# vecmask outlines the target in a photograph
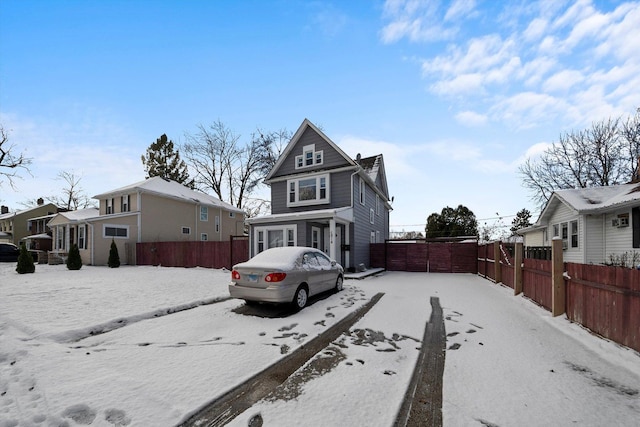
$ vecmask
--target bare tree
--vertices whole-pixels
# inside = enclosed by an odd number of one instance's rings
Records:
[[[0,123],[0,186],[1,186],[3,178],[7,180],[10,186],[15,190],[14,179],[19,178],[18,173],[18,169],[23,169],[30,173],[28,166],[31,164],[32,159],[25,157],[24,153],[21,153],[15,156],[15,146],[9,144],[8,134]]]
[[[614,185],[629,182],[637,171],[638,157],[640,150],[639,136],[640,115],[636,116],[624,122],[619,118],[594,122],[589,129],[568,132],[560,135],[559,140],[550,147],[537,159],[528,159],[518,168],[524,185],[532,193],[532,199],[541,208],[547,203],[553,192],[560,189],[583,188]]]
[[[69,210],[75,210],[87,208],[93,206],[93,204],[87,195],[85,194],[80,185],[81,177],[77,176],[72,172],[61,171],[57,176],[56,180],[63,180],[66,184],[66,186],[62,188],[62,196],[56,196],[48,197],[47,200],[61,208]]]
[[[240,143],[240,137],[219,120],[208,127],[199,124],[196,135],[186,134],[186,142],[182,148],[187,162],[195,172],[195,181],[196,187],[204,191],[212,191],[221,199],[241,209],[247,208],[247,214],[264,211],[264,201],[259,199],[252,200],[251,196],[274,165],[283,148],[283,142],[289,133],[285,130],[274,132],[264,132],[259,129],[251,135],[251,140],[247,144]]]

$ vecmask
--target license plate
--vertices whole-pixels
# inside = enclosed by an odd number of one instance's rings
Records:
[[[258,280],[258,275],[250,274],[247,276],[249,282],[257,282]]]

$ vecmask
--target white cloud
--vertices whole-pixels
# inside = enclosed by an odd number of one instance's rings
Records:
[[[451,39],[459,30],[455,27],[446,27],[442,25],[442,19],[439,18],[439,5],[435,2],[420,0],[387,0],[383,8],[385,16],[390,22],[383,27],[380,33],[380,37],[384,44],[388,44],[396,42],[406,37],[413,42],[426,42]]]
[[[537,40],[544,34],[546,30],[548,25],[548,21],[540,18],[535,18],[537,19],[532,20],[525,31],[524,30],[523,36],[526,41],[531,42]]]
[[[451,21],[464,18],[469,15],[473,13],[476,5],[476,0],[455,0],[445,13],[444,20],[447,21]]]
[[[478,127],[486,124],[488,120],[488,116],[471,111],[463,111],[455,115],[455,118],[457,122],[464,126],[471,127]]]
[[[566,92],[572,87],[580,83],[584,80],[584,76],[580,71],[574,70],[562,70],[549,77],[543,84],[542,89],[546,92]]]

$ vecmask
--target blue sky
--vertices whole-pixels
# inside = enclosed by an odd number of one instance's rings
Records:
[[[314,122],[350,156],[384,154],[390,193],[394,197],[391,230],[423,230],[428,215],[462,203],[475,213],[481,224],[494,222],[498,213],[507,225],[522,207],[538,213],[517,172],[518,165],[557,140],[562,132],[589,127],[594,120],[633,114],[640,103],[640,2],[608,1],[429,1],[425,0],[351,1],[57,1],[1,0],[0,5],[0,120],[15,148],[33,159],[31,175],[22,172],[14,191],[5,181],[0,188],[0,203],[19,210],[21,202],[60,193],[59,171],[70,171],[81,177],[80,185],[89,197],[145,178],[140,156],[163,132],[178,145],[200,125],[220,120],[247,141],[254,129],[295,131],[305,117]]]

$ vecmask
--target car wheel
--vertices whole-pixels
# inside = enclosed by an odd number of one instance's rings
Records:
[[[307,287],[301,286],[296,290],[293,301],[294,308],[297,310],[300,310],[306,306],[308,301],[308,292],[306,288]]]
[[[336,281],[335,290],[337,292],[339,292],[343,290],[343,277],[340,275],[339,275]]]

